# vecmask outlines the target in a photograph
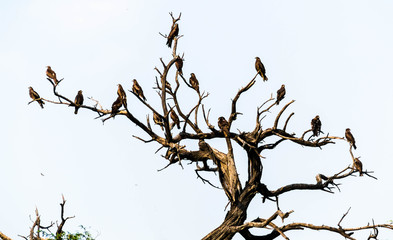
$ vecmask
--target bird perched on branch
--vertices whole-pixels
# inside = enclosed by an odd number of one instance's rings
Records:
[[[83,104],[84,98],[82,94],[82,90],[79,90],[75,98],[74,105],[75,103],[75,109],[74,113],[77,114],[80,107]]]
[[[255,66],[257,72],[263,79],[263,81],[267,81],[268,79],[266,75],[266,71],[264,66],[259,57],[254,58],[256,59]]]
[[[180,129],[180,123],[179,118],[175,111],[174,110],[173,108],[170,113],[170,116],[172,120],[174,123],[175,125],[176,123],[177,128]]]
[[[160,126],[162,130],[164,130],[163,126],[164,126],[163,120],[159,115],[154,112],[153,113],[153,119],[154,123]]]
[[[194,73],[191,73],[191,78],[190,76],[189,82],[193,89],[195,89],[199,94],[199,83]]]
[[[133,78],[133,84],[132,91],[145,101],[147,100],[144,95],[143,91],[141,87],[135,78],[134,80]]]
[[[363,176],[362,168],[363,168],[362,162],[357,158],[355,158],[354,161],[354,166],[357,171],[359,171],[359,176]]]
[[[179,31],[179,27],[177,23],[173,25],[172,24],[171,30],[167,38],[167,43],[165,44],[167,44],[169,48],[171,48],[173,39],[177,36],[178,36]]]
[[[229,135],[229,124],[225,118],[221,116],[221,117],[218,118],[218,125],[222,132],[223,132],[225,137],[228,137]]]
[[[175,65],[179,74],[183,75],[182,69],[183,65],[183,59],[179,56],[178,55],[175,61]]]
[[[286,93],[285,86],[283,83],[281,87],[278,91],[277,89],[277,95],[276,104],[279,105],[279,102],[284,98]]]
[[[116,100],[114,101],[116,102],[113,102],[111,110],[111,115],[109,116],[114,118],[117,113],[118,113],[120,108],[121,108],[122,104],[122,100],[121,97],[118,96]]]
[[[43,105],[45,104],[37,92],[30,86],[29,89],[29,93],[30,97],[34,100],[32,101],[37,101],[41,108],[45,108],[44,107]]]
[[[319,135],[321,131],[321,123],[319,115],[318,115],[312,119],[311,122],[311,127],[313,134],[313,136],[319,136]]]
[[[352,134],[350,130],[350,128],[347,128],[345,132],[345,136],[347,140],[354,148],[355,149],[357,148],[355,144],[355,139]]]
[[[126,94],[121,84],[118,84],[118,88],[117,93],[119,97],[120,97],[125,108],[127,108],[127,103]]]
[[[54,84],[57,85],[59,81],[57,79],[55,71],[52,70],[50,66],[47,66],[46,74],[49,79],[53,80]]]

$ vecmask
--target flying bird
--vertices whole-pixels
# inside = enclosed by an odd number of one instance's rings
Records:
[[[117,93],[119,97],[120,97],[125,108],[127,108],[127,103],[126,94],[121,84],[118,84],[118,88]]]
[[[143,93],[143,91],[141,87],[135,78],[133,81],[133,84],[132,91],[145,101],[146,101],[146,99]]]
[[[30,97],[34,100],[32,101],[37,101],[41,108],[45,108],[44,107],[43,105],[45,104],[37,92],[35,91],[34,90],[32,87],[29,87],[29,93]]]
[[[355,158],[354,161],[354,166],[357,171],[359,171],[359,176],[363,176],[362,168],[363,168],[362,162],[357,158]]]
[[[179,57],[181,56],[177,56],[176,60],[175,61],[175,65],[179,74],[183,75],[182,69],[183,65],[183,59]]]
[[[226,119],[222,116],[218,118],[218,125],[221,130],[224,134],[225,137],[228,137],[229,135],[229,125]]]
[[[179,118],[175,111],[172,109],[170,113],[170,116],[172,120],[174,123],[175,124],[176,124],[178,129],[180,129],[180,123]]]
[[[160,126],[162,130],[164,130],[163,126],[164,126],[163,120],[159,115],[154,112],[153,113],[153,119],[154,123]]]
[[[179,31],[179,27],[178,24],[174,24],[176,25],[172,25],[171,30],[167,38],[167,43],[165,44],[167,44],[169,48],[171,48],[173,39],[177,36],[178,36]]]
[[[57,79],[55,71],[52,70],[50,66],[47,66],[46,74],[48,78],[52,79],[53,80],[55,85],[57,85],[59,81]]]
[[[348,142],[352,145],[353,145],[354,149],[356,149],[357,148],[355,144],[355,139],[352,134],[350,130],[350,128],[347,128],[345,132],[345,136]]]
[[[75,98],[75,102],[74,100],[75,105],[75,109],[74,113],[77,114],[80,107],[83,104],[84,98],[82,94],[82,90],[79,90]]]
[[[263,81],[267,81],[268,79],[266,75],[266,71],[264,66],[259,57],[254,58],[256,59],[255,66],[257,72],[263,79]]]
[[[281,87],[278,91],[277,89],[277,95],[276,104],[279,105],[279,102],[283,99],[284,99],[286,93],[285,86],[283,83]]]
[[[311,122],[311,127],[313,134],[313,136],[319,136],[319,135],[321,131],[321,124],[322,126],[319,115],[318,115],[312,119]]]
[[[195,89],[199,94],[199,83],[194,73],[191,73],[191,78],[190,76],[189,82],[193,89]]]

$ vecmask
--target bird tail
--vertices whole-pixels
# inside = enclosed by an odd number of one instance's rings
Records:
[[[169,48],[171,48],[172,43],[172,39],[168,38],[167,43],[166,43]]]
[[[355,144],[354,142],[353,146],[356,151],[357,148]]]
[[[46,104],[41,100],[42,101],[38,101],[39,104],[42,109],[45,107],[42,105]]]
[[[177,128],[180,129],[180,123],[177,123]]]
[[[269,78],[265,75],[263,75],[263,81],[267,81],[268,79]]]
[[[79,108],[76,107],[74,113],[75,115],[76,113],[77,115]]]

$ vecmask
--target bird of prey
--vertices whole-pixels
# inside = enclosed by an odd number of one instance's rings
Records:
[[[118,88],[117,93],[119,97],[120,97],[125,108],[127,108],[127,103],[126,94],[121,84],[118,84]]]
[[[355,144],[355,139],[352,134],[350,130],[350,128],[347,128],[345,132],[345,136],[347,140],[354,148],[355,149],[357,148]]]
[[[75,105],[75,109],[74,113],[77,114],[80,107],[83,103],[84,99],[82,94],[82,90],[79,90],[75,98],[75,102],[74,100]]]
[[[279,102],[284,98],[286,93],[285,86],[283,83],[281,87],[278,91],[277,89],[277,95],[276,104],[279,105]]]
[[[221,130],[224,134],[225,137],[228,137],[229,135],[229,125],[226,119],[222,116],[218,118],[218,125]]]
[[[154,112],[153,113],[153,119],[154,123],[160,126],[162,130],[164,130],[163,126],[164,126],[163,120],[159,115]]]
[[[59,81],[57,79],[55,71],[52,70],[50,66],[47,66],[46,74],[48,78],[52,79],[53,80],[55,85],[57,85]]]
[[[254,58],[256,59],[255,66],[257,72],[263,79],[263,81],[267,81],[268,79],[266,75],[266,71],[264,66],[259,57]]]
[[[178,129],[180,129],[180,123],[179,118],[175,111],[172,109],[170,113],[170,116],[172,120],[174,123],[175,124],[176,124]]]
[[[321,131],[321,123],[319,115],[318,115],[312,119],[311,122],[311,128],[313,132],[313,136],[319,136],[319,135]]]
[[[114,101],[116,102],[113,102],[111,110],[111,115],[109,116],[114,118],[117,113],[118,113],[120,108],[121,108],[122,104],[122,100],[121,97],[118,96],[116,100]]]
[[[133,83],[132,91],[145,101],[146,101],[146,99],[143,93],[143,91],[141,87],[138,83],[136,79],[135,80],[134,78]]]
[[[180,59],[180,55],[179,57],[178,55],[175,61],[175,65],[179,74],[183,75],[182,69],[183,65],[183,61],[181,57]]]
[[[167,43],[165,44],[167,44],[169,48],[171,48],[173,39],[177,36],[178,36],[179,31],[179,27],[178,24],[174,24],[173,26],[172,24],[171,30],[167,38]]]
[[[195,89],[199,94],[199,83],[194,73],[191,73],[191,78],[190,76],[189,82],[193,89]]]
[[[357,171],[359,171],[359,176],[363,176],[362,168],[363,168],[362,162],[357,158],[355,158],[354,161],[354,166]]]
[[[41,108],[45,108],[44,107],[43,105],[45,104],[37,92],[35,91],[34,90],[32,87],[29,87],[29,93],[30,97],[34,100],[32,101],[37,101],[38,103],[41,107]]]

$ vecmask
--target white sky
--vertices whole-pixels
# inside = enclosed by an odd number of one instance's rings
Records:
[[[298,134],[309,128],[311,118],[318,114],[322,117],[322,130],[331,135],[343,136],[345,128],[350,127],[357,141],[356,156],[361,156],[365,169],[374,171],[378,181],[365,177],[353,177],[341,181],[341,192],[330,194],[322,192],[291,192],[279,198],[282,211],[295,211],[285,222],[310,222],[335,226],[348,208],[353,207],[341,225],[348,227],[366,225],[373,218],[380,224],[393,219],[391,161],[389,152],[393,131],[390,123],[393,116],[391,74],[393,50],[393,3],[388,1],[249,1],[240,3],[224,1],[169,1],[39,0],[23,1],[3,0],[0,4],[0,74],[2,107],[0,149],[0,231],[15,239],[28,233],[35,207],[39,209],[44,224],[59,219],[61,194],[67,198],[66,215],[76,215],[65,227],[72,232],[80,224],[89,227],[93,235],[99,234],[99,239],[199,239],[218,226],[225,216],[226,197],[222,191],[203,184],[194,174],[194,166],[183,163],[185,170],[176,164],[162,172],[156,172],[168,163],[158,154],[154,155],[157,144],[144,144],[131,136],[148,137],[122,116],[102,124],[96,115],[82,108],[76,116],[71,108],[46,104],[42,111],[36,103],[29,105],[28,87],[32,86],[43,97],[53,99],[51,86],[45,78],[45,67],[50,64],[60,78],[65,77],[58,90],[72,99],[80,88],[84,91],[85,103],[93,105],[86,97],[93,96],[108,109],[116,97],[117,84],[121,83],[126,89],[131,89],[131,79],[137,78],[151,104],[158,106],[159,100],[154,90],[155,66],[161,67],[159,58],[169,61],[171,52],[158,32],[168,34],[171,22],[168,12],[181,13],[179,51],[185,53],[184,75],[195,72],[203,90],[212,93],[204,103],[212,110],[210,119],[229,115],[231,97],[255,75],[254,58],[259,55],[267,69],[268,83],[260,81],[239,100],[238,110],[244,113],[232,129],[251,130],[254,123],[256,106],[262,103],[284,83],[288,92],[284,101],[297,100],[285,113],[296,112],[287,129]],[[263,180],[271,190],[292,182],[313,183],[316,173],[333,174],[351,164],[347,144],[341,141],[322,150],[305,148],[286,142],[273,151],[265,153]],[[259,195],[250,207],[248,221],[258,217],[268,218],[274,211],[274,204],[269,202],[261,206]],[[335,234],[305,230],[286,234],[292,239],[340,239]],[[129,106],[142,121],[149,112],[130,94]],[[246,174],[246,164],[244,152],[236,151],[237,165],[243,181]],[[185,107],[191,108],[197,99],[191,91],[185,90],[181,94]],[[393,232],[381,231],[380,239],[393,239]],[[225,150],[225,140],[212,142],[221,150]],[[270,127],[273,115],[265,119],[264,127]],[[207,174],[207,178],[218,184],[217,176]],[[354,236],[364,240],[369,231]]]

